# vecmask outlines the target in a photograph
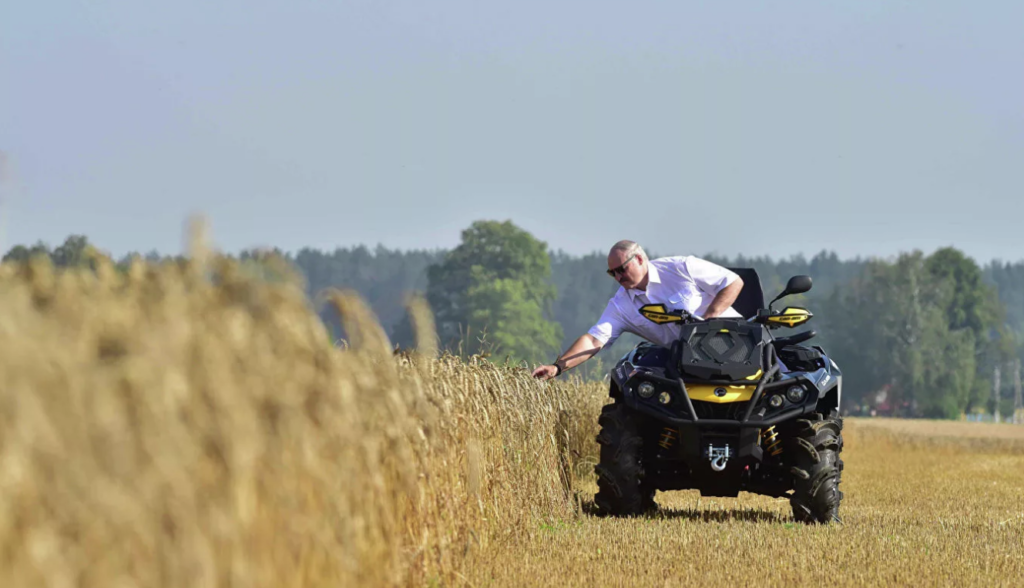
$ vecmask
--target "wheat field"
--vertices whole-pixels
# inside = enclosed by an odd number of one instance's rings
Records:
[[[379,323],[358,296],[346,291],[324,295],[340,311],[349,337],[341,346],[331,341],[295,276],[258,269],[196,249],[188,259],[160,264],[136,262],[124,273],[97,257],[93,269],[56,270],[46,260],[0,268],[0,587],[539,586],[829,585],[1016,586],[1024,579],[1024,426],[848,419],[845,430],[842,524],[817,526],[794,524],[786,501],[742,494],[736,499],[702,498],[695,492],[660,493],[657,513],[637,519],[600,518],[591,514],[597,413],[607,400],[606,387],[565,377],[545,384],[530,380],[528,368],[438,354],[429,310],[421,299],[409,301],[418,340],[416,353],[395,355]]]

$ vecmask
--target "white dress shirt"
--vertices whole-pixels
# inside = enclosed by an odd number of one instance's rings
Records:
[[[721,266],[693,256],[678,256],[648,260],[648,283],[646,291],[621,287],[609,301],[600,319],[588,332],[607,348],[624,332],[633,333],[655,344],[669,347],[682,331],[678,323],[657,324],[639,314],[639,308],[647,304],[664,303],[669,310],[683,309],[701,318],[718,293],[738,278],[737,274]],[[743,318],[737,311],[730,307],[719,316]]]

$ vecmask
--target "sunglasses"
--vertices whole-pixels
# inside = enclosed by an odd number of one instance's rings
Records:
[[[634,254],[619,266],[615,268],[606,270],[607,274],[612,277],[616,277],[620,274],[624,274],[626,270],[624,269],[635,257],[636,259],[637,254]]]

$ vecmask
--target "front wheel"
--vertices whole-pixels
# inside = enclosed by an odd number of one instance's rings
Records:
[[[643,440],[637,431],[634,419],[626,407],[617,403],[604,406],[598,422],[602,429],[596,439],[600,446],[600,462],[595,468],[599,490],[595,497],[595,504],[601,514],[620,516],[635,516],[655,507],[654,498],[655,491],[644,479],[642,463]]]
[[[843,494],[839,489],[843,464],[840,455],[842,448],[842,419],[834,409],[827,417],[819,413],[812,414],[810,419],[801,419],[796,422],[796,429],[786,449],[793,457],[791,471],[794,477],[794,492],[790,501],[794,516],[797,521],[808,523],[840,522],[839,507]]]

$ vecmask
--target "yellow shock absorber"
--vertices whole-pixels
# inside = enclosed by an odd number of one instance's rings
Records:
[[[777,456],[782,453],[783,450],[781,441],[778,437],[778,433],[775,429],[775,426],[771,426],[762,432],[763,443],[767,451],[773,456]]]
[[[659,444],[662,448],[666,450],[670,448],[677,437],[678,431],[671,428],[665,427],[662,432]]]

